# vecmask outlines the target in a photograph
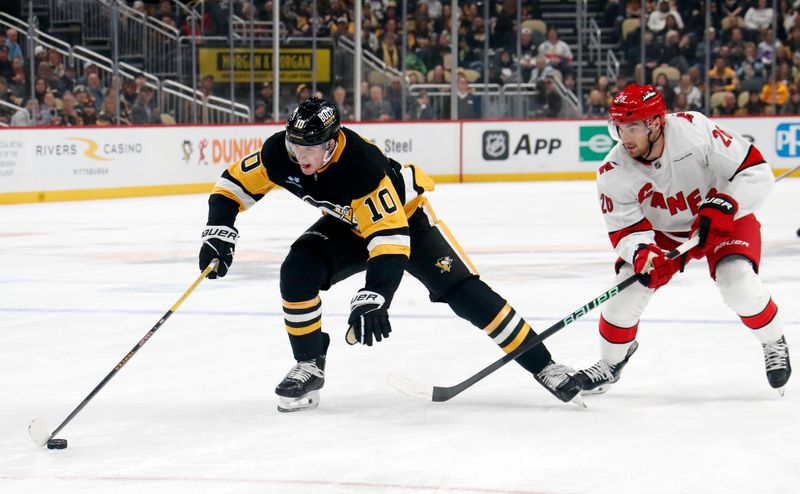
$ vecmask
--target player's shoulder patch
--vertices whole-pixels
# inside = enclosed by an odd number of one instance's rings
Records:
[[[678,112],[674,114],[676,117],[683,118],[687,120],[692,123],[695,117],[692,113],[684,112]]]
[[[619,165],[616,162],[612,161],[608,161],[601,165],[598,169],[598,173],[599,175],[603,175],[604,173],[612,171],[612,170]]]

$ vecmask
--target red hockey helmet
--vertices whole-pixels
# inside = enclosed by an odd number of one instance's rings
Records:
[[[638,121],[643,121],[647,123],[656,116],[660,117],[663,125],[666,113],[666,106],[662,94],[652,85],[639,85],[634,83],[628,86],[622,91],[616,95],[609,110],[609,127],[612,137],[619,140],[616,127],[621,124]]]

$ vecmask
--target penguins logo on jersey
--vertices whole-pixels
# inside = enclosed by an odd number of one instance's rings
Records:
[[[357,226],[357,223],[354,218],[352,208],[349,206],[341,206],[325,200],[318,201],[308,195],[302,197],[302,200],[335,217],[353,226]]]
[[[435,266],[441,269],[441,273],[450,272],[453,264],[453,260],[450,256],[446,256],[439,259],[435,264]]]

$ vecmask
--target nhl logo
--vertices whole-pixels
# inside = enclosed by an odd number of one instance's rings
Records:
[[[484,160],[504,160],[508,158],[509,154],[509,135],[507,131],[499,130],[491,130],[483,132],[482,147],[482,152]]]

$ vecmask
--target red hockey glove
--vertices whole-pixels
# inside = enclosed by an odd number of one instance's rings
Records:
[[[639,281],[644,285],[653,289],[658,288],[668,283],[674,274],[680,270],[681,264],[679,258],[673,259],[666,259],[667,252],[663,250],[654,244],[640,244],[637,249],[634,255],[634,270],[639,276]]]
[[[734,227],[734,216],[738,209],[738,203],[731,197],[724,194],[718,194],[708,198],[700,205],[698,214],[692,226],[692,235],[696,232],[699,234],[699,243],[698,245],[701,250],[707,250],[715,246],[728,238],[732,235]]]

